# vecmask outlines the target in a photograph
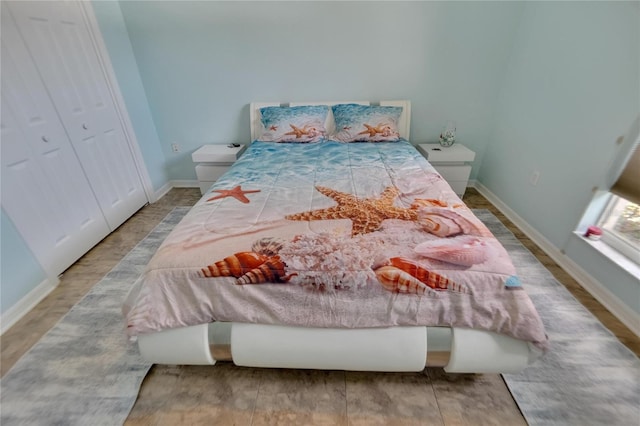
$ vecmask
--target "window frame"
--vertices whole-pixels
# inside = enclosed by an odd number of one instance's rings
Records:
[[[621,202],[631,203],[624,198],[611,193],[609,199],[598,220],[597,224],[603,230],[601,241],[628,258],[640,266],[640,249],[632,243],[620,233],[612,229],[619,215],[615,215],[616,205]]]

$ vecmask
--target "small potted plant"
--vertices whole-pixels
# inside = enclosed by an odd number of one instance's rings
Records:
[[[442,131],[439,137],[439,142],[441,146],[446,147],[453,145],[455,141],[456,131],[455,123],[449,121]]]

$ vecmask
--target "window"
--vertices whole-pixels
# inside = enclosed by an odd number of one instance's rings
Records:
[[[632,203],[624,198],[614,195],[613,194],[600,220],[599,225],[603,230],[603,235],[602,240],[616,250],[628,257],[635,262],[640,264],[640,205]]]

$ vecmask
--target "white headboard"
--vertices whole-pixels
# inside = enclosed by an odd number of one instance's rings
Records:
[[[403,108],[402,112],[399,119],[398,126],[400,137],[409,140],[410,130],[411,108],[411,102],[408,100],[400,100],[396,101],[381,101],[377,103],[365,101],[346,101],[324,102],[292,102],[288,103],[274,102],[251,102],[250,108],[251,141],[256,140],[262,133],[264,129],[261,121],[260,108],[271,106],[290,106],[313,105],[323,105],[332,106],[338,104],[352,103],[364,105],[399,106]],[[328,135],[332,133],[335,127],[333,116],[330,109],[325,125]]]

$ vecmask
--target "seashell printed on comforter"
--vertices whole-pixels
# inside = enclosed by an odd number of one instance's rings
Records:
[[[429,163],[406,141],[391,143],[341,143],[324,141],[314,144],[283,144],[254,142],[228,172],[220,178],[167,237],[128,296],[124,306],[128,333],[132,335],[216,321],[224,321],[334,328],[364,328],[402,325],[453,326],[493,331],[527,341],[545,351],[548,342],[540,318],[521,284],[508,254],[488,229],[479,221]]]

